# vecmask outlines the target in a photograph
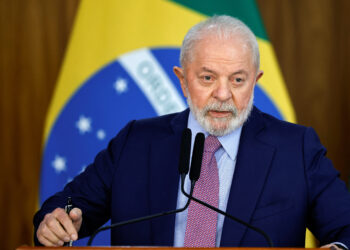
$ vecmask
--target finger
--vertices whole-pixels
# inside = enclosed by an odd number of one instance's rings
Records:
[[[60,240],[62,241],[66,241],[66,242],[70,240],[70,238],[69,236],[62,226],[60,222],[53,216],[49,216],[45,223],[43,227],[44,236],[50,240],[54,240],[56,239],[52,238],[51,233]],[[47,235],[50,235],[50,238],[47,237]]]
[[[38,239],[41,244],[47,247],[53,246],[57,246],[50,241],[48,240],[43,236],[41,235],[36,237],[38,238]]]
[[[73,224],[72,223],[69,217],[64,211],[63,209],[55,209],[51,214],[47,214],[44,219],[44,225],[46,225],[48,229],[56,235],[61,241],[65,241],[66,242],[70,240],[70,236],[69,235],[63,227],[62,221],[66,221],[69,223]],[[73,227],[72,225],[70,226]]]
[[[40,242],[44,243],[45,241],[45,245],[53,245],[57,246],[59,245],[63,245],[63,241],[58,238],[57,235],[48,228],[46,224],[42,224],[39,228],[38,231],[37,236]]]
[[[323,248],[330,248],[332,250],[340,250],[340,248],[334,244],[328,244],[320,247]]]
[[[49,232],[43,236],[47,241],[51,242],[52,245],[57,246],[61,246],[65,243],[57,237],[54,233],[50,231],[51,232]]]
[[[66,242],[70,240],[76,240],[77,238],[77,232],[75,227],[73,224],[72,220],[69,215],[65,212],[59,211],[56,215],[57,220],[59,223],[62,230],[62,231],[57,228],[55,228],[54,232],[64,241]]]
[[[48,215],[45,223],[50,230],[61,240],[66,241],[66,242],[70,240],[70,237],[68,233],[64,224],[68,225],[72,228],[74,228],[74,227],[71,220],[67,214],[63,211],[64,212],[53,213]]]
[[[45,246],[53,246],[54,244],[50,241],[44,237],[45,230],[42,229],[46,226],[42,226],[44,225],[44,222],[42,222],[39,226],[39,227],[36,233],[37,238],[39,242]]]

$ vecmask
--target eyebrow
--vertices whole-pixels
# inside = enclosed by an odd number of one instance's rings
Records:
[[[239,70],[237,71],[232,73],[231,76],[235,75],[240,74],[248,75],[248,72],[247,71],[242,69],[243,70]],[[216,73],[215,71],[210,69],[206,67],[203,67],[200,69],[211,73]]]
[[[248,72],[244,70],[239,70],[235,72],[230,75],[234,75],[241,74],[248,75]]]
[[[211,73],[217,73],[215,71],[210,69],[206,67],[203,67],[200,69]]]

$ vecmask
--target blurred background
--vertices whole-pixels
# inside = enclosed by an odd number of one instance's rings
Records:
[[[38,208],[38,198],[44,124],[47,113],[74,20],[79,4],[79,0],[0,0],[0,158],[1,162],[0,173],[0,220],[2,224],[0,231],[0,249],[15,249],[18,245],[32,244],[32,216]],[[315,128],[322,142],[328,150],[328,155],[341,174],[341,178],[348,183],[350,172],[350,98],[349,76],[350,72],[350,20],[348,16],[350,12],[350,0],[256,0],[269,38],[273,46],[295,110],[298,123]]]

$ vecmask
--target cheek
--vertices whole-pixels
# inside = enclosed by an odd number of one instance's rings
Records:
[[[235,94],[235,104],[239,111],[240,110],[245,109],[247,106],[249,102],[253,92],[254,88],[251,88],[246,90]]]
[[[197,108],[202,109],[209,101],[210,97],[210,93],[209,89],[205,88],[203,88],[199,85],[197,84],[193,84],[188,86],[188,92],[191,98],[192,102]]]

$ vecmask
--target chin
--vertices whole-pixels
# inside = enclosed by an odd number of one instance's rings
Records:
[[[241,125],[237,126],[234,121],[236,120],[235,118],[231,117],[230,119],[226,118],[225,117],[224,121],[218,121],[218,119],[216,117],[215,119],[207,118],[206,121],[205,129],[212,135],[217,136],[224,136],[230,133],[240,126]]]
[[[231,123],[234,118],[230,117],[231,118],[224,118],[226,119],[220,118],[221,119],[215,118],[206,118],[207,120],[207,122],[212,129],[217,130],[225,130],[229,128]]]
[[[242,126],[248,118],[253,107],[253,102],[254,96],[253,93],[247,106],[243,108],[240,112],[233,112],[231,116],[223,117],[213,117],[209,115],[208,111],[211,108],[208,106],[201,109],[197,108],[192,102],[190,96],[188,96],[187,101],[191,111],[197,121],[202,127],[206,131],[210,134],[218,137],[220,136],[224,136],[232,132]],[[237,110],[236,105],[235,107],[233,103],[233,109]]]

